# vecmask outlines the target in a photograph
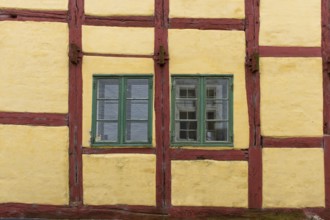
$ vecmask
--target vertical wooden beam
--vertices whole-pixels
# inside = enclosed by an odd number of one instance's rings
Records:
[[[167,61],[165,64],[160,64],[159,59],[162,48],[165,52],[165,57],[168,57],[168,24],[169,0],[155,0],[155,47],[154,51],[156,59],[155,60],[155,100],[156,122],[156,142],[157,148],[156,153],[157,161],[156,168],[157,172],[156,181],[156,199],[157,207],[162,209],[165,214],[170,206],[171,200],[171,178],[170,180],[171,172],[171,168],[169,151],[170,143],[170,131],[169,126],[170,119],[169,96],[169,65]]]
[[[324,142],[324,162],[325,184],[325,207],[330,209],[330,135],[330,119],[330,60],[330,33],[329,29],[330,21],[330,5],[329,0],[322,0],[322,41],[321,45],[322,49],[323,69],[323,120]]]
[[[246,29],[246,84],[248,105],[250,134],[249,153],[249,187],[248,191],[249,201],[249,208],[262,208],[262,155],[261,144],[260,121],[260,88],[259,65],[259,10],[260,0],[245,0],[245,11],[247,24]]]
[[[69,0],[69,44],[70,42],[69,53],[70,60],[69,67],[69,138],[69,179],[70,195],[69,197],[71,206],[77,206],[82,205],[83,201],[82,182],[82,57],[81,53],[82,43],[82,25],[84,13],[84,0]]]

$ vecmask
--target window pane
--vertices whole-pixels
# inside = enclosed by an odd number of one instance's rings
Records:
[[[148,142],[148,121],[139,122],[133,121],[127,121],[126,126],[126,141],[130,142],[134,141],[135,142]]]
[[[115,142],[117,141],[118,133],[117,134],[118,128],[118,123],[116,122],[97,122],[97,128],[95,140],[96,142],[99,141],[104,141]]]
[[[176,96],[177,100],[179,97],[180,99],[185,98],[196,98],[198,93],[198,80],[196,79],[176,79],[175,78],[174,83],[176,90]]]
[[[207,101],[205,112],[206,112],[206,119],[228,120],[228,114],[229,116],[228,107],[228,101],[212,100],[208,100],[210,101]]]
[[[149,93],[149,80],[147,79],[128,79],[127,82],[127,92],[126,96],[127,98],[138,99],[148,99]]]
[[[218,78],[214,79],[208,78],[206,81],[206,97],[209,99],[227,99],[228,97],[228,93],[229,79],[220,79]]]
[[[127,119],[138,120],[148,120],[148,115],[149,111],[148,100],[127,100],[126,107],[126,117]]]
[[[228,122],[221,122],[207,121],[206,124],[206,141],[228,141]]]
[[[105,101],[97,101],[97,119],[100,120],[117,120],[118,118],[118,101],[116,100],[109,100]]]
[[[117,79],[98,79],[98,98],[113,99],[118,99],[119,95],[119,80]]]

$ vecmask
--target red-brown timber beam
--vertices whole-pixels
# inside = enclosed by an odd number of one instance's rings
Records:
[[[217,19],[195,18],[172,18],[168,21],[170,21],[169,28],[174,29],[191,29],[212,30],[241,30],[241,31],[245,30],[245,20],[243,19],[231,19],[223,18]]]
[[[70,205],[75,206],[83,205],[82,176],[82,55],[81,51],[82,45],[82,22],[84,14],[84,0],[69,0],[69,42],[70,44],[69,51],[69,114],[70,121],[69,128],[69,185],[70,193],[69,197],[70,201]]]
[[[262,208],[262,153],[261,144],[260,121],[260,86],[259,63],[259,15],[260,11],[259,10],[260,0],[245,0],[245,13],[247,26],[246,27],[246,64],[245,68],[246,72],[246,86],[248,106],[250,134],[249,135],[250,139],[249,154],[249,179],[248,194],[249,208]]]
[[[67,114],[45,113],[37,113],[17,112],[0,112],[0,124],[21,125],[43,126],[67,126],[68,124],[68,116]]]
[[[323,137],[298,137],[284,138],[266,137],[262,137],[262,146],[265,148],[322,148],[323,146]]]
[[[259,53],[260,57],[321,57],[322,55],[321,47],[288,47],[270,46],[260,46],[259,49]]]
[[[206,150],[186,149],[172,149],[170,150],[171,160],[208,160],[229,161],[247,161],[248,159],[248,152],[245,150]]]
[[[83,25],[103,26],[109,26],[128,27],[154,27],[155,22],[153,16],[96,16],[86,15],[84,21]]]
[[[67,22],[68,18],[68,12],[66,11],[44,11],[38,10],[10,9],[0,9],[0,21],[36,21],[57,22]]]
[[[323,121],[324,143],[324,162],[325,184],[325,207],[330,209],[330,135],[330,76],[330,25],[330,4],[329,0],[321,0],[322,8],[322,40],[321,45],[322,49],[323,71]]]
[[[170,143],[170,134],[169,136],[170,128],[169,124],[170,118],[169,97],[169,65],[167,61],[168,53],[168,26],[169,4],[169,0],[155,0],[155,42],[154,53],[156,57],[154,62],[155,76],[155,102],[154,106],[156,114],[156,156],[157,160],[156,165],[156,203],[158,208],[162,209],[163,213],[166,213],[171,204],[171,168],[169,151]]]
[[[156,149],[154,148],[98,148],[84,147],[83,150],[83,154],[122,154],[120,153],[127,154],[154,154],[156,153]]]
[[[86,56],[92,56],[109,57],[116,57],[137,58],[153,58],[153,59],[155,58],[154,55],[150,55],[134,54],[118,54],[102,53],[95,53],[87,52],[83,52],[83,55]]]

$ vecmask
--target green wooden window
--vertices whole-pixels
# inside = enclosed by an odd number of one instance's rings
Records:
[[[177,146],[185,145],[212,146],[233,146],[233,81],[232,76],[225,76],[176,76],[172,77],[172,101],[171,105],[172,111],[171,118],[172,122],[171,131],[171,135],[172,145]]]
[[[127,145],[150,145],[152,137],[152,76],[129,76],[125,75],[113,76],[95,75],[93,78],[93,105],[92,128],[92,139],[91,141],[93,146],[99,146],[116,145],[114,146]]]

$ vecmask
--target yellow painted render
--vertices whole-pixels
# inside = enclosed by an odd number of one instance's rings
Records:
[[[1,142],[0,147],[0,203],[33,203],[40,204],[67,205],[69,200],[68,157],[68,127],[39,127],[12,125],[0,125],[0,138]]]
[[[41,10],[67,10],[68,8],[68,0],[0,0],[0,8],[13,8],[22,9]]]
[[[156,202],[156,186],[155,182],[156,178],[156,159],[155,155],[129,154],[110,154],[106,155],[83,155],[83,172],[84,204],[89,205],[115,205],[119,204],[130,205],[140,205],[155,206]]]
[[[85,12],[87,15],[108,16],[126,16],[130,15],[139,16],[152,16],[154,13],[154,0],[140,0],[137,4],[136,0],[96,0],[98,1],[92,0],[85,0]]]
[[[0,111],[43,112],[66,113],[68,110],[68,24],[51,22],[30,22],[2,21],[0,24],[0,79]]]
[[[154,28],[118,27],[89,26],[82,26],[82,33],[83,51],[86,52],[102,53],[125,54],[135,54],[152,55],[154,50]]]
[[[245,13],[244,0],[175,0],[170,1],[170,17],[178,17],[207,18],[245,18]]]
[[[323,111],[322,58],[260,58],[261,109],[261,129],[262,135],[267,136],[289,137],[292,136],[323,136]]]
[[[153,59],[145,58],[128,58],[102,57],[84,56],[83,65],[83,146],[90,146],[90,136],[92,116],[92,83],[94,74],[143,74],[154,74],[154,64]],[[152,145],[155,146],[155,113],[153,113],[153,130]]]
[[[296,0],[262,0],[260,3],[260,40],[259,38],[260,45],[277,46],[321,46],[321,0],[310,0],[306,1]]]
[[[171,173],[172,177],[172,205],[177,206],[210,206],[233,207],[247,207],[248,203],[248,162],[203,160],[197,161],[172,161],[172,169]]]
[[[291,208],[314,207],[325,207],[324,174],[324,162],[323,149],[297,149],[291,148],[271,149],[263,148],[263,208],[278,208],[282,207]]]
[[[247,148],[249,144],[249,135],[248,112],[245,81],[245,32],[235,31],[193,30],[169,30],[169,43],[170,65],[170,73],[173,77],[176,74],[232,74],[234,79],[234,148]],[[225,149],[224,146],[218,149]]]

